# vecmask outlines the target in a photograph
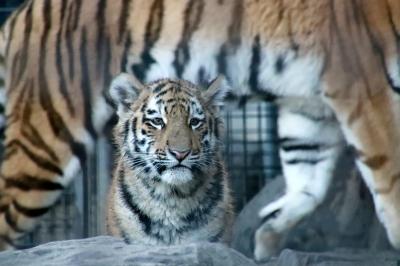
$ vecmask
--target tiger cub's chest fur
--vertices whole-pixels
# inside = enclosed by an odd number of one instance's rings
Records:
[[[152,181],[148,183],[133,176],[123,161],[115,171],[119,174],[114,179],[110,193],[109,204],[108,222],[109,232],[113,235],[122,237],[129,243],[152,244],[150,245],[163,244],[167,245],[174,244],[189,243],[198,241],[229,242],[230,229],[233,219],[231,209],[226,175],[222,169],[217,169],[209,176],[198,176],[198,180],[184,188],[174,188],[161,182],[157,184]]]
[[[111,235],[122,237],[129,243],[160,245],[180,244],[201,241],[215,241],[229,242],[231,228],[233,220],[232,201],[227,176],[221,154],[219,135],[220,122],[217,115],[218,91],[210,89],[202,93],[192,84],[184,82],[168,80],[157,81],[135,92],[133,88],[142,86],[131,75],[122,74],[112,83],[110,94],[118,106],[119,121],[115,131],[118,155],[108,202],[107,227]]]

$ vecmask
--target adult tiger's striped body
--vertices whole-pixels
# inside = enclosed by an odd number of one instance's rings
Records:
[[[115,129],[114,135],[118,151],[116,167],[110,193],[107,220],[108,230],[112,235],[122,237],[129,243],[154,244],[170,245],[196,242],[200,241],[229,242],[231,230],[234,218],[229,185],[222,156],[221,135],[221,119],[218,115],[218,108],[227,91],[220,87],[219,79],[210,84],[207,91],[200,93],[200,89],[189,82],[164,79],[143,86],[136,78],[128,74],[121,74],[113,80],[110,90],[110,94],[118,107],[119,122]]]
[[[400,29],[400,7],[398,1],[326,0],[213,0],[152,0],[90,1],[74,0],[37,0],[27,2],[8,21],[3,29],[5,44],[1,44],[7,67],[7,121],[5,158],[1,168],[2,186],[0,233],[4,239],[12,239],[31,228],[34,220],[46,211],[84,162],[86,152],[90,152],[92,142],[112,113],[105,101],[103,91],[111,76],[121,71],[132,72],[142,80],[150,81],[160,77],[180,77],[196,83],[221,73],[226,75],[230,84],[237,93],[268,92],[283,98],[279,121],[279,133],[282,144],[281,153],[283,168],[288,187],[286,195],[261,211],[266,220],[256,235],[256,257],[270,256],[279,235],[317,207],[324,197],[331,178],[336,158],[346,140],[356,151],[358,166],[373,195],[378,216],[386,228],[390,242],[400,249],[400,165],[396,163],[400,152],[397,147],[400,142],[400,107],[397,93],[400,87],[398,41]]]

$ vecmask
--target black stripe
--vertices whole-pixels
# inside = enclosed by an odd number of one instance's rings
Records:
[[[285,144],[281,145],[281,149],[286,152],[297,151],[302,151],[306,150],[308,151],[312,150],[317,151],[321,149],[322,147],[322,145],[313,143],[302,143],[300,144]]]
[[[278,209],[270,213],[266,216],[265,216],[261,219],[258,227],[256,228],[258,228],[263,224],[267,222],[269,220],[277,217],[282,211],[281,209]]]
[[[24,24],[25,28],[24,29],[24,35],[23,42],[21,50],[21,55],[19,58],[19,70],[17,75],[16,73],[16,80],[20,80],[26,69],[27,63],[29,59],[28,54],[29,45],[30,35],[32,31],[32,14],[33,2],[30,2],[26,12]]]
[[[4,216],[7,223],[15,232],[22,233],[25,231],[21,229],[19,229],[17,224],[15,220],[14,220],[12,216],[11,218],[11,213],[10,208],[8,208],[5,213]]]
[[[198,71],[197,78],[197,84],[200,84],[202,86],[206,86],[208,81],[206,78],[206,74],[205,69],[204,67],[200,67]]]
[[[73,22],[72,27],[73,31],[77,30],[79,24],[81,13],[82,0],[74,0],[73,2],[76,4],[73,16]]]
[[[63,58],[63,54],[61,50],[61,46],[62,42],[61,35],[63,30],[65,13],[67,4],[66,0],[62,0],[60,10],[60,27],[57,34],[56,46],[55,59],[56,68],[59,79],[59,87],[60,91],[66,102],[67,107],[69,112],[73,117],[75,113],[75,112],[70,96],[67,90],[67,85],[66,80],[64,74],[63,66],[64,62]]]
[[[51,0],[44,0],[43,11],[42,9],[43,25],[43,32],[41,38],[41,42],[40,44],[42,49],[45,44],[46,46],[46,44],[48,37],[49,31],[51,27],[52,22],[51,13]],[[39,66],[42,68],[45,68],[46,65],[44,64]]]
[[[310,159],[305,159],[295,158],[297,159],[285,160],[284,163],[289,165],[298,164],[304,164],[315,165],[324,160],[324,158]]]
[[[216,58],[217,64],[218,73],[222,75],[230,81],[229,74],[228,76],[227,69],[227,48],[228,50],[227,45],[222,45],[218,54]],[[201,80],[200,81],[201,83]]]
[[[158,162],[153,162],[154,167],[155,167],[158,174],[158,175],[162,175],[162,173],[166,170],[166,166]]]
[[[67,0],[61,0],[61,6],[59,11],[60,13],[60,32],[63,27],[64,29],[64,22],[67,6]]]
[[[190,0],[188,4],[184,13],[184,26],[181,38],[176,49],[174,53],[175,54],[173,63],[172,64],[176,71],[177,77],[182,77],[183,72],[185,67],[187,63],[190,59],[189,48],[189,42],[193,34],[197,29],[200,23],[204,7],[204,2],[201,0]]]
[[[261,51],[260,42],[260,38],[258,35],[253,39],[252,53],[250,65],[250,70],[249,85],[251,90],[257,92],[259,87],[258,83],[258,79],[259,71],[261,60]]]
[[[20,148],[29,158],[31,160],[37,165],[46,170],[57,174],[61,176],[63,176],[63,172],[61,168],[57,165],[40,156],[35,154],[27,147],[18,140],[13,140],[8,143],[9,147],[14,145]]]
[[[82,75],[81,80],[81,88],[83,97],[84,119],[85,128],[87,129],[92,138],[96,138],[96,132],[92,123],[92,118],[91,120],[92,112],[92,97],[91,93],[92,91],[92,87],[90,77],[90,72],[88,63],[87,44],[87,32],[85,27],[82,30],[80,48],[80,62]]]
[[[157,113],[157,111],[152,109],[149,109],[146,111],[147,115],[151,115]]]
[[[104,64],[110,64],[110,62],[103,62],[104,53],[103,48],[104,50],[104,39],[105,35],[104,32],[106,28],[105,25],[105,11],[107,7],[107,0],[99,0],[98,4],[97,5],[96,17],[97,34],[96,47],[97,57],[96,55],[97,65],[96,63],[97,72],[100,72],[102,67],[104,67]]]
[[[153,57],[151,56],[150,52],[155,43],[159,39],[162,27],[163,18],[164,12],[163,4],[163,0],[155,0],[152,5],[151,8],[148,22],[147,22],[145,35],[144,42],[144,49],[141,54],[141,63],[132,65],[132,71],[140,81],[145,79],[146,72],[149,68],[155,61]]]
[[[49,211],[50,207],[40,208],[33,208],[27,207],[20,205],[15,199],[13,202],[13,205],[18,212],[28,217],[38,217],[43,215]]]
[[[243,1],[241,0],[236,0],[234,5],[231,22],[228,31],[229,46],[232,50],[235,50],[240,46],[241,42],[241,30],[243,17],[243,13],[245,9],[243,6]]]
[[[6,210],[7,212],[7,210],[9,207],[9,205],[0,205],[0,213],[4,213]]]
[[[123,0],[122,3],[119,17],[118,26],[118,35],[117,40],[118,44],[122,44],[123,38],[123,36],[126,36],[124,35],[130,33],[126,31],[127,27],[127,21],[129,17],[129,15],[132,11],[131,9],[130,11],[131,3],[130,5],[131,0]]]
[[[67,23],[66,21],[67,26],[65,32],[65,38],[66,42],[67,52],[68,59],[67,59],[69,75],[69,79],[72,80],[74,79],[74,57],[75,57],[74,53],[75,49],[73,47],[73,39],[74,41],[73,34],[73,23],[72,21],[75,4],[75,0],[70,2],[71,3],[68,10]]]
[[[166,84],[163,82],[162,82],[156,86],[153,90],[154,95],[155,94],[160,93],[160,91],[164,88]],[[155,96],[157,97],[158,99],[161,95],[159,94]]]
[[[173,102],[179,102],[179,99],[173,98],[171,98],[165,101],[167,102],[165,103],[169,104]]]
[[[135,141],[135,145],[136,144],[140,146],[144,146],[146,142],[146,138],[143,138],[143,139]]]
[[[82,0],[76,0],[71,2],[71,7],[70,5],[69,12],[68,27],[66,33],[67,46],[69,61],[68,59],[69,65],[69,77],[72,81],[74,78],[74,70],[75,72],[74,65],[74,53],[73,42],[74,38],[72,34],[77,30],[79,24],[81,13]]]
[[[214,133],[216,138],[219,139],[220,137],[220,126],[222,123],[222,121],[217,117],[215,118],[214,119]]]
[[[104,64],[103,71],[103,95],[107,95],[109,87],[112,77],[111,67],[112,63],[112,49],[111,42],[109,37],[105,37],[107,38],[104,38],[104,50],[103,48],[104,53],[104,57],[103,66]]]
[[[15,100],[15,105],[10,108],[11,109],[11,113],[10,116],[12,117],[7,117],[7,127],[11,125],[13,123],[19,122],[20,120],[20,104],[23,103],[26,96],[26,94],[28,91],[29,82],[28,84],[27,80],[23,85],[19,91],[12,87],[9,87],[14,89],[15,93],[19,94],[18,95],[15,95],[16,102]],[[14,73],[12,70],[11,73]]]
[[[285,68],[286,67],[285,60],[285,59],[283,55],[279,55],[275,63],[275,70],[276,74],[281,74]]]
[[[5,52],[6,55],[8,55],[9,51],[10,46],[11,48],[11,43],[13,39],[14,31],[15,26],[17,18],[17,17],[16,13],[11,19],[9,29],[9,35],[7,41]],[[29,1],[25,1],[26,4]]]
[[[171,87],[167,89],[166,89],[163,91],[162,91],[155,96],[156,99],[160,98],[172,90],[172,87]],[[165,86],[165,84],[162,85]],[[158,100],[157,103],[158,105]]]
[[[164,7],[163,0],[155,0],[151,8],[149,16],[149,20],[146,26],[145,39],[145,46],[151,46],[155,44],[155,42],[159,39],[162,27],[162,23],[164,12]]]
[[[122,168],[119,172],[119,177],[118,175],[119,181],[120,190],[122,193],[122,199],[131,212],[137,216],[141,224],[144,228],[143,228],[145,233],[148,235],[151,229],[151,218],[142,211],[139,207],[133,200],[133,198],[129,191],[128,187],[125,183],[125,174]]]
[[[128,65],[128,54],[132,43],[131,40],[131,35],[129,31],[127,34],[127,38],[126,38],[122,55],[120,68],[122,72],[127,72]]]
[[[103,64],[103,86],[102,95],[106,102],[111,106],[115,108],[116,108],[115,104],[110,97],[109,92],[109,86],[112,79],[113,72],[112,74],[111,70],[112,52],[113,49],[111,45],[110,37],[105,37],[107,38],[104,38],[105,45],[104,46],[104,60],[102,64]],[[108,120],[107,124],[108,123],[113,120],[113,116]]]
[[[18,176],[5,178],[6,189],[7,188],[17,188],[24,191],[36,190],[51,191],[58,190],[62,190],[65,188],[59,183],[44,179],[45,178],[40,178],[36,176],[32,176],[27,174],[23,174]]]
[[[11,98],[10,97],[13,92],[17,92],[16,88],[19,80],[16,77],[16,75],[11,77],[9,88],[6,88],[7,98]],[[18,68],[20,55],[21,51],[19,49],[14,55],[12,59],[11,68],[10,73],[16,73],[16,71]]]
[[[301,139],[289,137],[284,137],[279,139],[279,142],[280,148],[287,152],[289,152],[295,150],[320,150],[326,147],[326,145],[319,143],[307,143],[301,140]]]
[[[147,107],[147,102],[144,102],[142,106],[141,107],[140,111],[143,113],[144,113]],[[143,117],[145,117],[144,115]]]
[[[207,117],[207,121],[208,127],[210,131],[210,132],[214,133],[214,126],[213,119],[209,117],[208,119]],[[202,136],[202,138],[203,140],[205,136]]]
[[[145,174],[149,174],[151,171],[151,167],[149,166],[147,166],[143,169]]]
[[[127,143],[128,139],[129,132],[130,128],[129,124],[130,126],[130,124],[129,120],[126,120],[124,124],[124,129],[123,133],[124,143]]]
[[[136,132],[137,130],[137,122],[138,120],[135,116],[132,121],[132,126],[133,140],[136,140],[137,136]]]

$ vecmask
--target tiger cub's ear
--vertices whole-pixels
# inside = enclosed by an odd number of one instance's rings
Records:
[[[224,104],[224,100],[230,90],[226,83],[225,77],[221,75],[219,75],[219,76],[210,82],[207,88],[202,94],[203,97],[207,105],[217,106],[221,106]]]
[[[129,112],[131,105],[138,97],[141,92],[145,89],[145,85],[142,84],[134,75],[125,73],[121,73],[112,80],[109,91],[112,100],[117,107],[117,113],[120,117],[125,113]]]

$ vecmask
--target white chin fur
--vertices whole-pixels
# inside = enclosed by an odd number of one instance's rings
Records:
[[[161,175],[161,179],[165,182],[172,185],[181,185],[186,183],[192,180],[193,178],[192,172],[187,168],[179,167],[180,168],[169,169],[165,170],[163,174]]]

